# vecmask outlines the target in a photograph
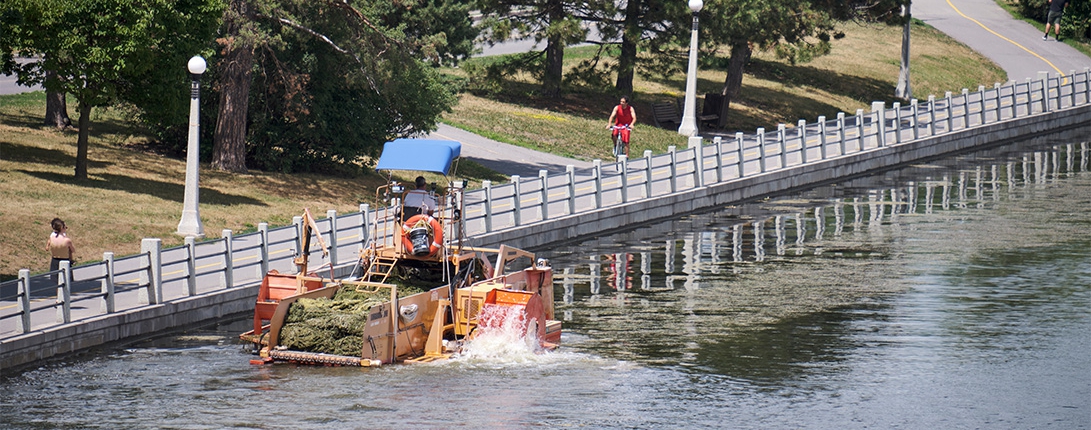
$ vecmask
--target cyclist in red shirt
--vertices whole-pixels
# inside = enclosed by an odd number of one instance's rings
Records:
[[[608,122],[608,128],[612,128],[612,136],[615,140],[620,132],[624,147],[624,153],[627,157],[629,153],[630,132],[636,120],[635,110],[629,104],[629,100],[628,96],[621,96],[618,106],[615,106],[610,115]]]

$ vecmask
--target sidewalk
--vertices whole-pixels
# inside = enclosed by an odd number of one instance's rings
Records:
[[[492,170],[508,176],[517,175],[523,178],[539,176],[539,170],[547,170],[551,176],[564,172],[567,165],[574,165],[577,169],[592,167],[591,162],[572,159],[500,142],[441,123],[436,131],[429,134],[425,138],[459,141],[462,145],[461,157],[472,160]]]
[[[1028,23],[1014,19],[992,0],[918,0],[913,2],[911,10],[913,17],[925,22],[992,60],[1005,70],[1009,80],[1023,82],[1028,78],[1037,79],[1040,71],[1047,72],[1051,75],[1068,74],[1073,71],[1080,72],[1087,67],[1091,67],[1091,58],[1064,43],[1055,41],[1052,30],[1048,41],[1042,41],[1042,32]],[[927,98],[927,94],[914,94],[919,99]],[[993,83],[983,82],[979,85],[991,87]],[[961,88],[950,88],[951,92],[959,92]]]

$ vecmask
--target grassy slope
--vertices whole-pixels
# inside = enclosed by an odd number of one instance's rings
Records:
[[[73,181],[76,133],[38,126],[44,107],[44,95],[39,93],[0,97],[0,241],[0,278],[8,279],[23,267],[39,273],[48,267],[48,255],[43,248],[52,217],[65,219],[76,245],[78,262],[99,260],[105,250],[121,256],[138,252],[141,237],[160,237],[165,247],[181,244],[181,238],[174,235],[181,212],[185,162],[130,149],[147,139],[120,112],[101,109],[94,111],[90,145],[90,180]],[[849,36],[835,44],[833,54],[795,67],[758,53],[744,81],[744,98],[733,106],[729,127],[750,133],[757,127],[774,127],[777,122],[789,123],[869,107],[871,100],[890,100],[899,65],[900,29],[851,27],[844,29]],[[532,85],[512,83],[510,92],[486,98],[465,94],[456,110],[445,117],[448,122],[501,140],[560,154],[587,159],[608,157],[605,119],[616,98],[607,91],[574,89],[561,101],[534,98]],[[201,216],[206,235],[215,239],[224,228],[240,233],[253,230],[260,221],[284,226],[306,206],[320,219],[328,209],[353,212],[361,202],[375,202],[374,187],[384,180],[376,175],[347,178],[255,172],[240,176],[211,171],[205,164],[201,171]],[[914,92],[920,97],[1004,80],[1002,71],[983,58],[936,32],[919,26],[913,32],[912,76]],[[638,109],[652,101],[680,98],[685,78],[644,79],[637,77],[635,97]],[[685,146],[685,142],[676,132],[642,125],[634,135],[634,151],[663,151],[669,145]],[[463,160],[458,174],[476,184],[482,179],[503,180],[502,176]],[[699,93],[717,91],[724,77],[723,71],[703,70],[699,74]]]
[[[762,52],[756,52],[744,78],[741,99],[732,104],[727,131],[752,133],[758,127],[775,128],[777,123],[796,124],[799,118],[814,122],[820,114],[832,119],[840,110],[852,114],[859,108],[869,109],[873,100],[894,101],[893,94],[900,65],[901,28],[849,25],[844,28],[847,37],[834,42],[832,53],[808,63],[793,66]],[[605,127],[609,111],[617,103],[613,91],[582,88],[572,89],[560,100],[538,98],[535,93],[537,87],[523,79],[508,82],[504,94],[486,96],[463,93],[458,109],[443,118],[446,122],[505,142],[586,160],[610,158],[608,137]],[[928,94],[942,95],[944,91],[959,92],[964,89],[1006,81],[1004,72],[990,61],[935,30],[918,22],[912,33],[911,79],[913,92],[919,99],[927,99]],[[633,96],[639,125],[633,135],[633,150],[636,155],[647,149],[662,153],[670,145],[685,146],[685,140],[674,131],[655,128],[648,114],[652,102],[675,100],[684,96],[684,74],[669,78],[637,79]],[[720,92],[726,71],[701,68],[698,73],[697,93]]]

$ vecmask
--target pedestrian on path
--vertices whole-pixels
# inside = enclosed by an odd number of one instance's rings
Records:
[[[58,218],[54,218],[51,222],[51,226],[53,230],[48,239],[46,245],[46,249],[51,255],[50,272],[54,272],[59,269],[61,261],[73,262],[75,250],[73,242],[68,236],[67,231],[67,227],[64,221]],[[50,279],[55,283],[57,280],[57,275],[53,274]]]
[[[1049,8],[1047,15],[1045,30],[1045,34],[1043,36],[1043,40],[1048,40],[1048,35],[1051,23],[1053,26],[1056,40],[1060,42],[1060,37],[1059,33],[1060,29],[1060,22],[1062,18],[1063,12],[1069,1],[1067,0],[1048,0]]]

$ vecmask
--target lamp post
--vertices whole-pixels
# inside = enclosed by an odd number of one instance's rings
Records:
[[[685,99],[685,104],[680,126],[678,130],[679,134],[692,137],[696,136],[698,131],[696,116],[696,84],[697,62],[698,32],[698,15],[703,6],[703,0],[689,0],[688,4],[693,16],[688,68]]]
[[[203,228],[200,220],[198,204],[199,200],[199,108],[200,76],[206,71],[206,62],[201,56],[194,56],[188,62],[187,66],[190,73],[191,83],[190,113],[189,120],[186,172],[183,210],[181,220],[178,226],[177,234],[184,236],[204,237]]]

